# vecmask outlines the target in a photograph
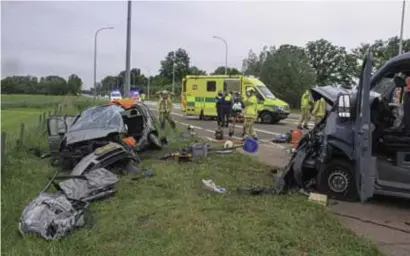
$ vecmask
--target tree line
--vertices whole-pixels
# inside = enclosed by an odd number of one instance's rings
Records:
[[[306,89],[315,86],[333,85],[337,86],[350,87],[356,83],[359,76],[361,61],[367,51],[371,46],[374,58],[375,69],[379,67],[385,62],[398,54],[399,42],[399,37],[392,37],[385,40],[376,40],[372,43],[361,44],[355,48],[347,51],[346,47],[336,45],[324,39],[308,42],[304,47],[288,44],[277,46],[264,46],[259,53],[249,50],[248,55],[243,61],[241,70],[228,66],[227,74],[232,75],[242,74],[256,76],[271,89],[276,96],[286,101],[293,107],[298,107],[301,93]],[[205,71],[191,64],[191,57],[185,49],[180,48],[169,52],[160,63],[160,68],[158,74],[153,76],[147,76],[138,68],[131,68],[131,88],[135,87],[146,89],[149,82],[152,94],[158,90],[170,90],[174,78],[178,94],[180,88],[179,84],[186,75],[208,75]],[[2,93],[62,94],[71,93],[79,93],[82,88],[82,81],[77,75],[73,74],[67,80],[57,76],[50,76],[39,78],[31,76],[15,76],[2,79]],[[113,89],[124,90],[125,72],[124,70],[114,75],[105,76],[97,85],[97,94],[106,94]],[[209,75],[225,74],[225,66],[219,66]],[[410,52],[410,39],[403,40],[403,52]],[[82,92],[93,93],[93,87],[91,90]]]
[[[65,95],[70,94],[75,95],[80,93],[83,84],[82,80],[78,75],[72,74],[66,79],[62,77],[53,75],[38,78],[34,76],[26,75],[28,76],[10,76],[5,78],[1,80],[1,94],[32,94],[55,95]]]

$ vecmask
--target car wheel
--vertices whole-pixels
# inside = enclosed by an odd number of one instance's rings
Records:
[[[153,133],[150,133],[148,136],[148,138],[152,146],[156,149],[162,149],[162,145],[161,141],[157,135]]]
[[[273,123],[273,117],[271,113],[267,112],[263,112],[261,116],[261,122],[265,124],[269,124]]]
[[[354,168],[350,161],[346,159],[332,159],[329,163],[322,167],[317,177],[317,183],[319,192],[326,194],[331,198],[339,200],[350,201],[357,201],[359,197],[357,189],[356,182],[354,176]]]

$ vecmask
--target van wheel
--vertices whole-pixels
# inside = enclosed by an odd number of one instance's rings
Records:
[[[322,167],[317,177],[317,183],[318,189],[320,193],[327,194],[331,198],[339,200],[350,201],[357,201],[359,198],[359,196],[354,175],[354,168],[350,161],[346,159],[333,159],[327,164]]]
[[[261,122],[264,124],[272,124],[274,120],[273,121],[273,117],[271,113],[267,112],[263,112],[261,115]]]
[[[162,145],[161,141],[158,136],[154,133],[150,133],[148,136],[149,142],[150,140],[151,146],[155,149],[162,149]]]

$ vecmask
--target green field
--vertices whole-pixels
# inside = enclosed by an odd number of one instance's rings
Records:
[[[7,165],[2,170],[1,188],[2,196],[2,241],[1,246],[3,255],[172,255],[180,256],[187,255],[329,255],[372,255],[382,255],[371,243],[344,229],[335,217],[324,208],[308,201],[302,196],[247,196],[236,193],[236,188],[255,184],[272,184],[272,178],[269,174],[269,168],[254,161],[238,153],[223,156],[211,155],[206,159],[193,163],[179,164],[172,160],[164,161],[156,158],[166,152],[146,152],[141,155],[142,167],[151,167],[156,176],[133,181],[130,176],[122,176],[116,187],[119,192],[109,199],[92,204],[91,208],[95,222],[93,228],[75,230],[72,235],[58,241],[45,241],[37,236],[29,235],[23,238],[18,232],[18,222],[23,209],[43,188],[54,171],[47,159],[41,160],[28,152],[27,147],[21,151],[8,151],[7,156]],[[18,133],[18,125],[23,119],[34,127],[38,122],[38,115],[46,109],[19,109],[2,110],[2,128],[11,134]],[[213,194],[202,189],[201,179],[210,177],[215,183],[228,189],[226,194]],[[44,132],[33,128],[31,144],[47,150],[47,143]],[[188,145],[175,135],[168,150]]]

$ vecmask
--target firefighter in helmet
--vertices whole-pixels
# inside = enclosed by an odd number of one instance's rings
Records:
[[[255,139],[257,139],[257,137],[256,133],[253,128],[255,122],[257,118],[258,113],[257,112],[257,99],[255,89],[252,87],[248,87],[246,91],[247,96],[244,101],[245,108],[243,113],[244,117],[244,123],[245,131],[244,138],[251,136]]]
[[[166,120],[175,131],[176,127],[176,126],[171,114],[173,109],[173,104],[170,95],[171,94],[167,91],[165,90],[160,93],[159,92],[160,97],[159,104],[159,116],[160,126],[163,130],[165,126],[165,122]]]

